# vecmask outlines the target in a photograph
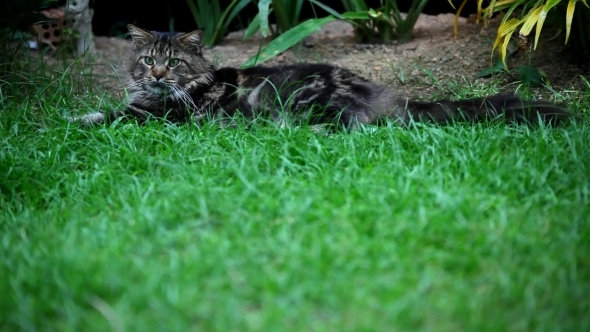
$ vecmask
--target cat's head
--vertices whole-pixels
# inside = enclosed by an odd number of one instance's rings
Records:
[[[187,33],[180,33],[176,34],[152,32],[141,29],[129,23],[128,28],[134,43],[134,57],[131,64],[130,71],[132,80],[131,89],[135,92],[143,92],[152,97],[161,97],[168,96],[184,101],[186,95],[200,85],[211,83],[213,67],[202,55],[202,31],[197,30]]]

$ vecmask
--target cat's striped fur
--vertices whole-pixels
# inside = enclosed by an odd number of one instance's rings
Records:
[[[201,43],[202,33],[198,31],[182,34],[175,34],[150,32],[128,25],[135,47],[130,73],[132,81],[128,84],[130,95],[127,110],[89,114],[79,119],[83,124],[109,122],[121,117],[134,118],[142,122],[151,117],[164,118],[177,122],[215,118],[230,118],[237,113],[249,119],[261,116],[282,123],[287,120],[304,121],[311,124],[334,123],[350,128],[360,123],[370,124],[386,117],[401,124],[427,120],[441,123],[458,120],[474,121],[502,117],[507,121],[526,122],[536,122],[539,118],[545,121],[557,121],[570,116],[563,108],[546,101],[523,101],[514,95],[502,95],[457,101],[444,100],[433,102],[412,101],[397,95],[393,90],[370,81],[346,69],[324,64],[300,64],[276,67],[257,66],[245,69],[229,68],[215,69],[209,61],[203,57]]]

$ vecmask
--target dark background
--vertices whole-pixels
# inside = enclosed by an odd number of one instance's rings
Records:
[[[131,23],[149,30],[162,31],[170,31],[171,21],[174,31],[183,32],[194,30],[197,26],[188,7],[186,0],[172,0],[166,1],[142,0],[91,0],[91,5],[95,11],[93,22],[93,32],[99,36],[120,36],[127,33],[126,24]],[[230,27],[230,31],[245,28],[258,11],[256,5],[252,3],[245,7]],[[456,13],[447,0],[430,0],[423,12],[427,14]],[[310,3],[305,0],[301,13],[300,20],[314,17],[314,12]],[[476,12],[476,1],[469,1],[463,11],[462,17]],[[321,1],[338,12],[343,12],[344,8],[340,1]],[[412,0],[398,0],[398,6],[402,12],[407,12],[411,5]],[[367,5],[371,8],[377,8],[381,5],[379,0],[366,0]],[[329,15],[321,9],[315,6],[318,17]],[[220,0],[222,9],[226,7],[232,0]],[[462,0],[452,0],[456,7],[461,4]]]

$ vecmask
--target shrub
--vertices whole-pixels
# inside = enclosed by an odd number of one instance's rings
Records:
[[[248,39],[258,31],[260,31],[264,37],[270,32],[273,37],[275,38],[300,24],[299,19],[303,2],[303,0],[297,0],[293,1],[285,0],[261,0],[257,3],[259,11],[248,27],[244,36],[244,40]],[[274,27],[269,25],[269,16],[273,13],[276,20],[276,24]]]
[[[290,29],[277,37],[255,55],[244,63],[241,67],[248,67],[267,60],[279,54],[318,30],[324,25],[337,19],[342,19],[354,25],[357,39],[362,42],[391,42],[393,35],[394,28],[400,43],[410,41],[412,31],[418,17],[428,0],[413,0],[412,6],[407,16],[403,18],[397,7],[396,0],[388,0],[377,10],[368,8],[364,0],[342,0],[347,12],[340,14],[328,6],[316,0],[308,0],[313,4],[323,9],[331,15],[325,17],[307,20]],[[270,0],[259,1],[259,13],[247,29],[244,39],[248,38],[260,29],[264,36],[268,30],[268,19]]]
[[[219,1],[215,0],[186,0],[195,21],[199,29],[203,30],[204,34],[203,39],[203,44],[207,46],[212,46],[221,42],[226,32],[229,25],[238,14],[251,0],[233,0],[227,8],[222,13]]]
[[[478,19],[483,16],[485,22],[495,13],[505,11],[505,15],[498,29],[497,36],[493,46],[493,50],[498,49],[502,63],[506,66],[505,61],[509,42],[514,33],[518,30],[519,48],[524,51],[527,46],[527,39],[533,28],[536,28],[533,49],[536,49],[543,26],[545,21],[549,15],[559,15],[565,18],[565,43],[568,42],[573,25],[576,45],[588,54],[589,48],[585,37],[590,33],[588,26],[588,20],[590,16],[588,11],[575,10],[577,2],[581,2],[588,7],[586,0],[499,0],[501,1],[492,0],[487,7],[483,8],[483,0],[478,0]],[[468,0],[464,0],[456,15],[458,17],[463,6]],[[574,13],[581,13],[576,15],[576,20],[574,20]],[[455,23],[455,32],[457,28],[457,23]],[[519,14],[517,9],[522,9]]]

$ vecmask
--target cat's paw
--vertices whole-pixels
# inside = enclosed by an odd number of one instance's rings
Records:
[[[96,124],[100,124],[104,123],[104,114],[100,112],[92,112],[94,113],[90,113],[77,117],[68,117],[67,120],[72,123],[78,123],[84,126],[87,126]]]

